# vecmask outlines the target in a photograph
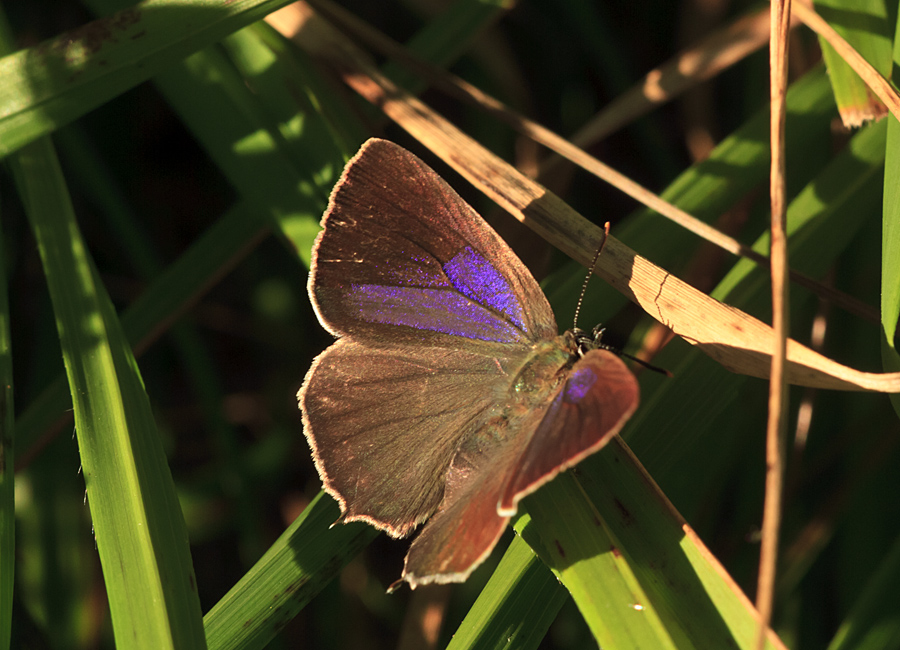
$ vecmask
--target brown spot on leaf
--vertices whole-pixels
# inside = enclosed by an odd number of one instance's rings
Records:
[[[39,47],[38,51],[44,54],[51,53],[60,57],[68,63],[75,63],[95,54],[103,48],[104,44],[117,42],[119,33],[130,28],[141,20],[142,14],[140,9],[132,7],[119,12],[111,16],[98,19],[69,31],[61,35],[45,46]]]
[[[619,511],[624,523],[627,525],[633,524],[633,517],[630,512],[618,499],[614,499],[615,505]]]
[[[560,541],[558,540],[554,540],[558,552],[560,556],[560,557],[565,558],[566,554],[564,549]]]

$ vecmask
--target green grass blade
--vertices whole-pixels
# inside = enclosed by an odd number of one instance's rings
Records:
[[[473,42],[506,13],[513,6],[505,0],[458,0],[449,4],[442,13],[431,20],[409,40],[404,46],[421,59],[446,69],[462,55],[469,51]],[[396,83],[411,93],[418,95],[427,87],[426,81],[399,64],[389,62],[383,69],[384,73]]]
[[[270,78],[298,78],[297,70],[302,63],[269,66],[262,70],[254,67],[255,59],[273,54],[260,39],[263,28],[254,28],[249,35],[244,33],[229,40],[226,49],[235,55],[237,65],[220,49],[205,50],[191,57],[181,65],[157,77],[154,81],[172,106],[245,200],[271,219],[276,233],[285,238],[307,265],[313,240],[319,229],[318,222],[326,204],[329,191],[343,167],[344,158],[334,139],[322,140],[323,135],[335,130],[308,106],[298,107],[292,100],[289,113],[285,103],[291,99],[280,94],[273,98],[257,95],[252,89],[261,84],[271,83]],[[302,98],[316,91],[311,84],[291,91],[291,98]],[[241,67],[252,69],[254,74],[246,77],[241,74]],[[226,104],[232,110],[221,110]]]
[[[882,233],[881,288],[882,361],[886,371],[900,371],[900,356],[898,334],[898,321],[900,321],[900,124],[894,116],[888,116],[887,138],[885,154],[885,164],[883,198]],[[900,17],[895,34],[893,59],[894,63],[893,82],[900,83]],[[895,411],[900,415],[900,395],[890,395]]]
[[[5,650],[10,647],[12,625],[16,538],[15,529],[16,514],[15,510],[14,437],[14,418],[12,356],[10,332],[10,318],[6,272],[7,262],[2,233],[2,221],[0,221],[0,650]],[[6,17],[0,6],[0,54],[11,50],[14,42]]]
[[[111,170],[99,157],[81,128],[76,124],[60,131],[56,137],[66,169],[71,170],[73,185],[77,183],[91,198],[94,204],[102,207],[105,222],[120,244],[122,251],[142,280],[147,281],[164,271],[163,262],[147,229],[125,198]],[[217,442],[216,446],[223,473],[229,477],[223,483],[241,521],[240,531],[256,530],[255,520],[258,510],[253,501],[256,495],[248,488],[235,428],[229,424],[223,413],[223,391],[210,352],[203,339],[192,324],[181,322],[171,328],[171,341],[178,357],[178,365],[182,367],[190,382],[190,388],[198,397],[204,421],[209,423],[212,436]],[[240,547],[255,560],[263,551],[257,536],[246,532]]]
[[[200,49],[288,4],[288,0],[236,0],[226,3],[210,0],[195,0],[173,3],[168,0],[147,0],[38,45],[0,58],[0,159],[27,143],[74,120]]]
[[[636,572],[650,599],[668,628],[681,639],[678,647],[717,648],[733,647],[752,648],[756,638],[757,620],[752,605],[724,574],[721,567],[692,534],[686,534],[684,522],[626,446],[614,443],[605,451],[590,459],[586,471],[577,473],[579,482],[600,516],[621,542],[625,551],[631,555]]]
[[[349,560],[356,556],[380,532],[360,522],[330,527],[340,515],[336,502],[330,497],[321,492],[317,496],[256,564],[205,616],[204,621],[210,650],[253,650],[264,648],[277,632],[325,586]]]
[[[234,265],[257,243],[266,231],[265,222],[244,205],[238,205],[226,213],[201,236],[176,262],[169,266],[125,312],[122,318],[122,328],[131,346],[141,351],[176,319],[180,314]],[[16,428],[19,433],[19,447],[29,456],[34,453],[43,435],[55,435],[69,416],[66,411],[71,408],[71,399],[65,377],[60,376],[49,385],[27,408],[17,420]]]
[[[884,75],[889,74],[891,65],[891,33],[893,27],[890,23],[887,3],[882,0],[816,0],[815,7],[819,14],[878,71]],[[840,113],[846,126],[858,126],[870,119],[887,115],[887,109],[874,95],[864,82],[823,38],[818,37]]]
[[[842,238],[833,237],[831,229],[838,226],[838,219],[852,203],[849,197],[878,196],[876,191],[867,191],[868,187],[881,182],[885,153],[886,123],[882,121],[860,130],[850,141],[844,151],[837,155],[814,181],[806,186],[790,204],[788,219],[791,268],[819,278],[865,221],[859,218],[841,222]],[[712,293],[715,298],[743,306],[760,316],[760,302],[752,298],[765,292],[769,280],[767,272],[748,260],[739,260]],[[769,233],[765,233],[753,243],[753,250],[767,255],[770,243]]]
[[[41,139],[20,152],[14,159],[17,183],[37,240],[53,303],[74,407],[77,433],[87,493],[117,642],[123,647],[166,648],[205,648],[197,593],[184,522],[141,378],[114,310],[85,249],[51,143]]]
[[[498,650],[504,648],[528,649],[537,648],[568,596],[567,592],[523,539],[516,535],[493,574],[453,636],[446,650]],[[530,522],[528,515],[522,515],[515,525],[517,531],[523,530]]]
[[[1,229],[0,232],[0,649],[9,648],[12,622],[15,555],[15,517],[14,424],[12,357],[10,334],[10,318],[6,272],[7,264]]]
[[[638,577],[634,559],[588,500],[571,473],[560,475],[552,484],[530,496],[524,502],[532,521],[522,532],[522,536],[568,589],[600,647],[623,647],[678,648],[678,640],[666,626]]]
[[[846,620],[842,624],[837,634],[828,646],[828,650],[877,650],[900,647],[900,620],[897,615],[897,604],[900,600],[900,538],[898,538],[875,572],[871,577]]]
[[[755,613],[748,599],[724,577],[722,569],[693,535],[686,535],[682,521],[627,448],[613,442],[607,449],[583,463],[584,467],[535,494],[527,504],[539,537],[538,552],[566,584],[601,646],[626,647],[636,643],[639,634],[657,633],[657,644],[668,643],[677,648],[753,647],[757,628]],[[639,585],[619,590],[620,575]],[[533,503],[544,500],[538,517]],[[576,540],[584,547],[574,549],[568,546]],[[565,521],[553,514],[555,510],[565,515]],[[575,512],[590,513],[590,518]]]
[[[328,191],[305,179],[314,177],[329,188],[344,162],[340,156],[334,162],[333,143],[326,164],[332,171],[321,173],[322,166],[315,167],[317,158],[302,151],[311,151],[306,140],[298,147],[294,141],[299,135],[270,117],[287,113],[259,104],[247,87],[267,83],[272,70],[259,64],[273,50],[256,37],[266,34],[266,28],[256,28],[241,33],[227,44],[237,68],[218,50],[210,50],[193,56],[184,64],[164,74],[158,79],[163,89],[239,189],[250,201],[214,226],[215,236],[206,236],[191,249],[185,261],[172,266],[128,312],[123,320],[133,340],[168,321],[187,296],[204,287],[227,268],[229,258],[257,241],[262,220],[249,215],[271,216],[307,256]],[[28,412],[30,430],[39,430],[38,421],[46,422],[49,414],[61,412],[62,402],[58,388],[55,395],[48,394]],[[305,138],[321,136],[321,129],[307,128],[301,133]],[[223,91],[227,101],[241,110],[223,111]],[[295,111],[296,103],[289,97],[279,97]],[[255,633],[252,625],[241,634]],[[333,512],[324,527],[338,516]],[[53,410],[46,407],[49,401],[57,405]],[[297,77],[283,73],[276,78]],[[349,544],[351,556],[358,552]],[[276,575],[286,575],[280,566]],[[245,137],[255,133],[255,141]]]

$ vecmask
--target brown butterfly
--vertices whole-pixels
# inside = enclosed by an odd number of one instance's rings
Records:
[[[620,358],[577,329],[560,336],[550,306],[535,280],[510,248],[476,212],[430,168],[408,151],[386,140],[370,139],[347,165],[332,194],[313,253],[308,291],[321,324],[339,340],[316,358],[298,394],[305,430],[324,489],[339,501],[344,522],[363,520],[395,537],[404,537],[428,520],[408,552],[402,576],[412,587],[433,582],[464,581],[492,550],[522,498],[605,445],[635,411],[639,400],[639,384]]]

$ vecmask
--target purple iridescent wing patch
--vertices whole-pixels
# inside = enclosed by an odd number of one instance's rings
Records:
[[[582,356],[557,329],[549,304],[527,269],[497,234],[443,180],[413,154],[387,141],[369,140],[347,166],[333,192],[313,252],[308,292],[322,325],[340,339],[315,359],[299,393],[305,433],[324,487],[340,504],[343,521],[365,521],[399,538],[426,524],[409,551],[402,576],[410,585],[464,580],[493,548],[521,498],[600,447],[621,428],[638,404],[638,382],[617,356],[593,349]]]
[[[428,288],[363,284],[350,286],[346,299],[354,305],[360,319],[370,323],[411,327],[417,330],[435,332],[485,341],[514,343],[526,334],[523,308],[512,291],[509,282],[479,252],[467,247],[442,266],[452,287]]]
[[[494,266],[478,252],[467,246],[444,265],[444,269],[454,288],[467,297],[505,317],[519,328],[524,330],[525,326],[524,307],[515,294],[510,284]]]
[[[502,342],[515,342],[523,335],[522,331],[482,305],[456,293],[445,290],[425,289],[410,287],[387,287],[376,285],[354,285],[349,289],[347,299],[355,304],[360,319],[370,323],[411,327],[417,330],[447,334],[485,341]]]

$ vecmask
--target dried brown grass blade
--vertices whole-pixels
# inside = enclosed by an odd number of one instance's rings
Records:
[[[581,147],[592,145],[622,127],[672,99],[701,82],[712,78],[764,46],[769,40],[769,9],[767,7],[741,17],[721,28],[714,31],[691,47],[646,74],[642,80],[612,101],[599,113],[582,127],[571,139],[574,144]]]
[[[550,171],[551,163],[567,160],[703,239],[732,254],[749,259],[762,266],[768,267],[768,258],[665,200],[591,155],[570,141],[517,113],[496,99],[463,80],[413,56],[404,48],[330,0],[308,0],[308,4],[328,19],[337,21],[342,29],[361,39],[377,51],[399,61],[428,80],[430,84],[459,100],[479,107],[521,134],[544,146],[558,155],[550,158],[542,165],[541,176]],[[651,108],[718,72],[768,41],[768,8],[740,19],[658,68],[648,76],[657,87],[667,89],[667,97],[655,96],[656,103],[646,96],[641,102],[635,96],[643,94],[647,80],[626,93],[633,98],[620,104],[615,101],[598,116],[603,124],[621,126],[629,121],[623,110],[626,106],[635,111],[629,118],[635,119]],[[792,281],[843,309],[875,324],[880,321],[877,309],[852,296],[821,283],[795,270],[789,270]],[[733,37],[740,42],[733,48],[726,48],[721,42],[727,37]],[[285,21],[280,14],[272,20]]]
[[[366,55],[302,2],[267,17],[268,22],[310,53],[337,69],[344,81],[500,205],[563,252],[587,266],[602,237],[602,232],[559,198],[482,147],[420,101],[396,87],[379,73]],[[666,326],[734,372],[768,379],[774,340],[771,328],[740,310],[718,302],[645,259],[611,236],[595,272]],[[829,359],[792,340],[788,341],[788,381],[794,384],[828,389],[900,392],[900,373],[882,374],[860,372]]]

